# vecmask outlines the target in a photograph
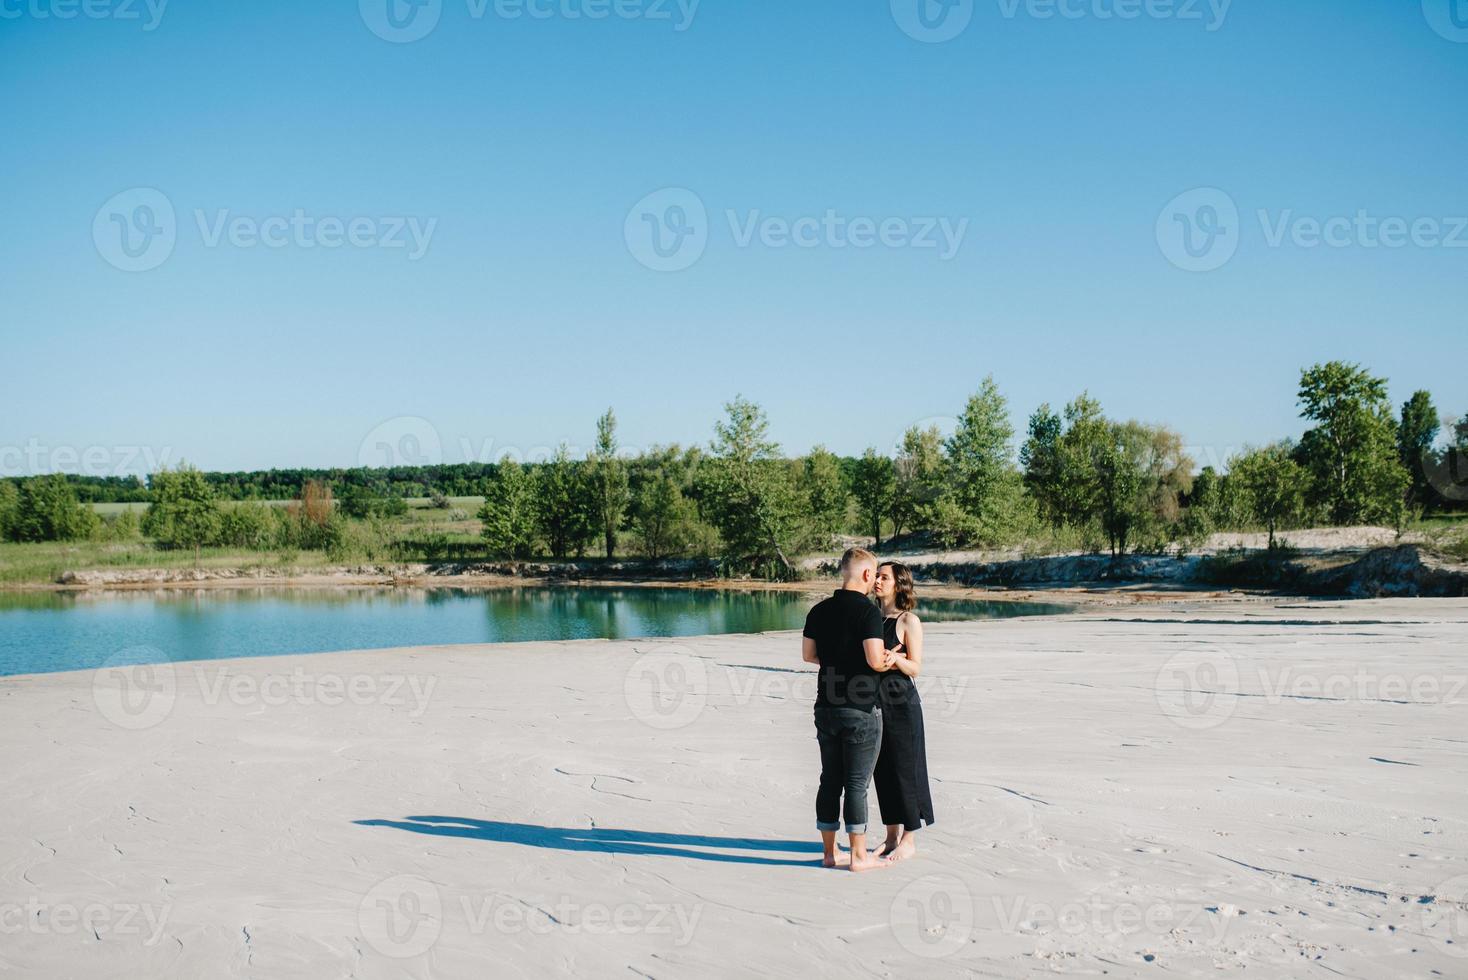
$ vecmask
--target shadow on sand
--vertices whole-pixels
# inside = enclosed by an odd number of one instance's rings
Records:
[[[691,849],[716,848],[757,852],[814,853],[818,865],[821,846],[818,841],[763,840],[600,828],[562,828],[444,816],[411,816],[400,820],[372,819],[353,821],[360,826],[390,827],[424,834],[520,844],[527,846],[581,852],[671,856],[718,862],[781,866],[811,866],[810,858],[799,860]]]

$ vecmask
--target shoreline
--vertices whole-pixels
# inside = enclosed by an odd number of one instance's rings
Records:
[[[579,588],[661,589],[696,591],[794,592],[820,596],[836,586],[835,577],[782,582],[741,579],[570,578],[558,576],[338,574],[307,574],[270,576],[220,576],[196,579],[167,578],[99,583],[20,583],[0,585],[0,593],[104,594],[109,593],[224,591],[255,589],[325,590],[378,589],[430,590],[437,589],[482,590],[524,588],[574,589]],[[1046,587],[969,586],[918,579],[920,594],[934,598],[988,601],[1072,603],[1078,605],[1121,605],[1235,601],[1267,602],[1274,599],[1349,600],[1350,596],[1294,595],[1269,591],[1155,582],[1061,583]]]

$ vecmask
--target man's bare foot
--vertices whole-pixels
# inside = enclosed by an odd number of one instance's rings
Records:
[[[823,857],[822,866],[825,868],[848,867],[850,863],[850,857],[849,852],[838,850],[833,857]]]
[[[901,861],[914,856],[916,852],[915,844],[911,834],[903,837],[894,850],[887,854],[885,860],[891,862]]]
[[[863,859],[859,861],[853,858],[850,862],[850,870],[854,872],[861,872],[875,869],[885,867],[888,862],[869,853]]]
[[[897,848],[898,841],[891,839],[883,841],[872,853],[874,857],[881,858],[889,854]]]

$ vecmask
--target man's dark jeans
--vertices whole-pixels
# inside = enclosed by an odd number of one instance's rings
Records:
[[[816,705],[815,722],[823,767],[816,799],[817,828],[822,831],[837,831],[840,826],[838,819],[844,814],[847,834],[865,834],[868,816],[867,791],[881,744],[882,720],[879,708],[866,711],[854,708]]]

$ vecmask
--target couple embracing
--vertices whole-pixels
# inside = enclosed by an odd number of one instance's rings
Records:
[[[840,560],[841,588],[810,610],[802,635],[803,661],[819,665],[815,718],[822,768],[816,803],[817,826],[823,839],[825,867],[847,866],[854,871],[865,871],[915,854],[915,831],[935,821],[928,783],[921,703],[914,680],[922,670],[922,626],[913,610],[916,604],[911,571],[900,562],[880,562],[871,552],[853,547]],[[868,784],[874,780],[887,839],[872,853],[866,847]],[[850,840],[850,856],[839,852],[835,839],[843,817]]]

